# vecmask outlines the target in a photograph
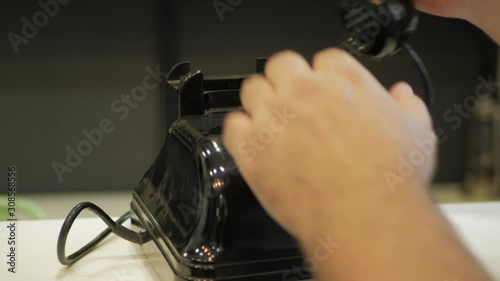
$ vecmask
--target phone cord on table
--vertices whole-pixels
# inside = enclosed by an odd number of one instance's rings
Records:
[[[151,239],[147,232],[135,232],[122,226],[125,221],[130,218],[130,212],[127,212],[115,221],[114,221],[100,208],[94,204],[89,202],[84,202],[77,205],[70,211],[63,224],[58,238],[57,247],[57,254],[59,262],[64,265],[69,265],[74,263],[90,252],[95,248],[111,233],[113,233],[120,237],[133,243],[140,244],[147,242]],[[88,209],[100,217],[105,222],[108,227],[87,244],[67,257],[65,251],[67,238],[71,228],[75,220],[81,212],[86,209]]]

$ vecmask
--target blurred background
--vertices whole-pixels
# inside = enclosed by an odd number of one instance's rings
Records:
[[[133,188],[140,180],[158,153],[167,129],[165,125],[166,104],[164,95],[165,87],[162,83],[155,83],[157,76],[163,76],[177,61],[191,61],[194,69],[201,69],[208,75],[252,73],[255,69],[255,59],[283,49],[294,49],[308,58],[321,49],[339,45],[342,32],[332,0],[298,0],[252,1],[200,0],[196,1],[150,0],[70,0],[3,0],[0,12],[0,126],[2,130],[0,142],[0,166],[17,166],[18,196],[27,200],[46,218],[64,217],[73,205],[81,201],[94,201],[112,215],[119,215],[127,210]],[[439,167],[433,188],[436,199],[440,202],[452,202],[498,200],[500,167],[496,88],[494,81],[499,81],[497,71],[499,48],[478,29],[464,21],[439,18],[422,14],[419,29],[411,42],[429,69],[435,84],[436,99],[432,112],[436,129],[444,136],[439,153]],[[387,87],[401,79],[410,82],[417,93],[422,93],[423,88],[417,71],[408,57],[402,53],[382,62],[362,61]],[[137,100],[125,100],[148,74],[150,84],[156,84]],[[478,88],[485,98],[477,99]]]

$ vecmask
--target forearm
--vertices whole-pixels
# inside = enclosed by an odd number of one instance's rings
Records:
[[[500,45],[500,0],[413,0],[419,10],[442,17],[459,18],[469,21],[483,30],[497,42]]]
[[[467,6],[467,11],[464,18],[477,26],[487,33],[498,44],[500,44],[500,0],[470,0]]]
[[[405,190],[401,189],[378,196],[372,189],[363,197],[361,191],[354,197],[338,203],[327,217],[331,218],[331,224],[323,221],[315,232],[310,233],[302,240],[305,253],[317,262],[318,268],[314,273],[317,280],[383,280],[387,281],[406,280],[468,280],[481,281],[490,279],[471,256],[458,239],[451,228],[435,206],[420,187],[407,186]],[[329,236],[338,246],[327,259],[318,258],[318,238],[324,240]]]

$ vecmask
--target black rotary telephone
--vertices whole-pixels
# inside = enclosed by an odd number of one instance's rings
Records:
[[[189,63],[180,63],[172,68],[167,78],[167,120],[168,132],[159,155],[134,190],[130,211],[114,222],[100,207],[88,202],[80,203],[69,213],[61,229],[57,246],[58,260],[65,265],[72,264],[96,247],[110,232],[134,243],[141,244],[145,254],[162,280],[171,280],[169,275],[174,274],[174,280],[305,280],[310,278],[310,269],[301,254],[294,240],[266,214],[239,173],[237,167],[221,141],[222,122],[226,113],[241,107],[239,92],[244,75],[234,75],[207,77],[200,71],[192,71]],[[417,26],[417,14],[410,0],[340,0],[338,4],[345,31],[344,47],[355,54],[378,59],[387,58],[401,49],[406,49],[415,60],[428,84],[428,76],[422,63],[406,42]],[[89,209],[106,222],[109,227],[88,244],[70,256],[66,256],[65,250],[67,237],[73,222],[83,209]],[[256,72],[263,72],[266,59],[257,59]],[[121,223],[130,218],[134,230],[123,227]]]

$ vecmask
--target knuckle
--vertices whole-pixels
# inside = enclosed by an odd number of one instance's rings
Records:
[[[229,133],[227,132],[231,130],[230,129],[234,121],[235,114],[236,113],[232,112],[226,115],[223,120],[223,124],[222,129],[223,127],[222,135],[225,136]]]
[[[297,58],[301,58],[301,55],[298,53],[292,50],[284,50],[279,52],[278,52],[271,57],[269,61],[271,62],[274,60]]]
[[[313,62],[318,64],[322,63],[326,61],[329,62],[333,62],[339,66],[341,68],[348,68],[352,67],[355,60],[350,54],[341,49],[337,48],[329,48],[318,52],[315,56],[314,55]]]
[[[244,80],[240,88],[240,98],[242,101],[249,98],[251,96],[257,91],[265,91],[266,87],[266,82],[265,78],[259,75],[252,75]]]
[[[295,62],[300,62],[305,59],[298,53],[294,51],[290,50],[285,50],[277,53],[271,56],[268,60],[266,64],[266,72],[271,71],[274,69],[278,69],[283,64],[287,64],[292,61]]]
[[[259,83],[262,78],[257,75],[252,75],[245,79],[242,83],[240,91],[243,93],[250,91],[259,84]]]
[[[311,96],[316,94],[319,92],[320,82],[312,75],[298,75],[293,78],[292,83],[292,88],[295,94],[299,96]]]

